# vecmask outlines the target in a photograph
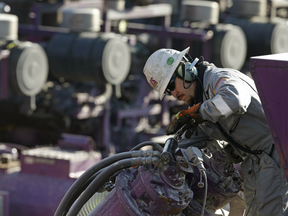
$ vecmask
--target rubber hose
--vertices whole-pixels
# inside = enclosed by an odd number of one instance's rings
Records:
[[[106,158],[100,161],[85,171],[72,185],[66,193],[62,199],[54,215],[55,216],[63,216],[67,213],[71,206],[78,197],[82,192],[88,185],[84,188],[82,186],[90,177],[98,171],[107,166],[108,166],[116,161],[126,158],[132,157],[132,156],[131,152],[124,152]]]
[[[140,158],[132,158],[124,159],[115,163],[111,165],[105,169],[96,177],[82,194],[77,201],[71,208],[67,215],[68,216],[76,216],[81,209],[85,204],[98,190],[110,177],[112,175],[116,172],[123,169],[132,167],[133,166],[138,166],[152,164],[153,162],[158,163],[160,159],[156,157],[152,158],[150,164],[146,157],[142,157]]]
[[[81,195],[82,191],[84,191],[93,180],[104,170],[102,169],[100,170],[91,176],[90,178],[77,188],[78,192],[79,193],[74,193],[73,197],[70,197],[70,200],[74,202],[71,205],[75,202],[73,201],[78,199],[77,198]],[[70,206],[69,207],[70,209]]]
[[[206,204],[208,189],[208,183],[207,176],[205,171],[202,171],[205,181],[205,188],[204,197],[202,209],[201,216],[205,216],[204,215]]]
[[[163,151],[163,147],[157,143],[150,141],[147,141],[143,142],[137,145],[130,150],[131,151],[138,150],[143,147],[148,145],[152,145],[154,147],[159,151],[161,152]]]
[[[68,211],[74,202],[80,195],[84,189],[88,186],[85,182],[88,183],[87,180],[97,172],[102,169],[106,167],[119,160],[126,159],[124,158],[138,157],[143,155],[143,151],[135,151],[131,152],[123,152],[106,158],[100,161],[85,171],[72,185],[66,193],[62,199],[54,215],[55,216],[64,216]],[[85,187],[82,186],[84,183]],[[159,153],[159,157],[160,157],[160,153],[158,152]]]

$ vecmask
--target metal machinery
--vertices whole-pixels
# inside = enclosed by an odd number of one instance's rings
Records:
[[[247,41],[247,57],[269,54],[274,54],[287,52],[288,46],[286,39],[288,35],[287,20],[287,1],[262,1],[264,0],[249,1],[235,0],[227,15],[223,17],[223,22],[228,23],[239,26],[245,34]],[[233,14],[232,17],[228,15]]]
[[[212,61],[218,66],[238,69],[245,68],[245,61],[250,58],[251,50],[256,52],[257,44],[260,39],[268,41],[260,54],[267,54],[288,51],[284,40],[278,40],[286,36],[285,15],[286,2],[274,1],[268,13],[263,13],[263,1],[235,1],[233,7],[226,1],[213,2],[209,1],[129,0],[59,1],[7,1],[0,3],[0,157],[0,209],[5,216],[11,215],[48,216],[53,215],[62,198],[80,175],[91,166],[111,154],[129,151],[136,144],[164,134],[164,130],[173,115],[187,106],[168,97],[161,101],[148,85],[142,72],[143,65],[150,54],[160,47],[170,47],[181,50],[191,45],[192,56],[204,56],[205,60]],[[204,199],[203,194],[204,189],[196,186],[201,173],[189,160],[189,153],[184,150],[178,151],[171,163],[155,165],[155,161],[161,161],[161,149],[154,159],[144,166],[135,167],[119,174],[131,181],[132,176],[144,176],[148,182],[155,177],[156,184],[147,186],[149,196],[164,198],[159,192],[163,189],[172,193],[171,203],[181,202],[175,196],[176,192],[182,198],[179,213],[184,209],[200,214]],[[240,203],[238,182],[237,172],[228,163],[229,174],[223,172],[224,167],[218,167],[217,156],[210,157],[210,153],[202,152],[203,159],[209,185],[216,185],[213,190],[208,189],[207,204],[212,210],[204,214],[209,214],[229,202],[232,209]],[[132,198],[124,192],[120,195],[128,200],[137,199],[145,211],[148,199],[141,188]],[[249,31],[254,31],[254,27],[247,27],[246,22],[262,30],[264,37],[253,41],[249,35]],[[252,3],[257,5],[252,15],[240,14],[236,7],[250,8]],[[188,183],[183,183],[183,175],[194,176]],[[132,186],[126,184],[129,190],[142,182],[139,177]],[[178,156],[184,160],[188,167],[179,166]],[[115,192],[111,191],[105,199],[116,199]],[[216,201],[215,194],[221,194],[223,202]],[[280,24],[272,24],[271,17],[276,17]],[[173,172],[179,174],[176,179],[169,179]],[[183,188],[194,192],[187,196]],[[121,209],[120,201],[115,200],[115,205]],[[120,188],[116,180],[111,187]],[[100,207],[106,212],[107,202]],[[207,145],[206,149],[212,148],[216,143]],[[269,49],[269,43],[273,44],[274,49]],[[95,177],[89,176],[89,184]],[[167,207],[164,203],[160,203],[161,208]],[[187,204],[193,202],[193,207]]]
[[[0,129],[1,147],[6,151],[1,153],[1,210],[5,216],[10,215],[52,215],[64,194],[80,174],[89,167],[116,150],[111,149],[113,143],[117,152],[129,149],[138,142],[161,133],[161,127],[150,128],[150,133],[143,132],[151,122],[154,127],[160,120],[160,127],[164,118],[169,123],[169,106],[162,106],[143,78],[141,69],[145,60],[158,43],[151,43],[151,36],[147,35],[118,34],[108,31],[109,22],[115,19],[119,20],[113,10],[102,11],[94,7],[104,2],[95,1],[91,3],[80,2],[66,4],[61,10],[62,24],[58,26],[41,26],[42,22],[53,22],[53,19],[45,19],[47,11],[53,14],[56,8],[64,4],[10,2],[11,13],[7,13],[7,5],[2,4],[4,13],[0,14],[1,22],[1,92],[1,125]],[[138,13],[149,11],[151,16],[164,16],[167,21],[171,12],[171,8],[168,4],[147,8],[137,8],[124,15],[131,18],[147,16]],[[206,33],[196,33],[189,31],[186,35],[191,35],[197,40],[206,39]],[[140,118],[149,119],[149,123],[145,122],[138,132],[134,130]],[[160,8],[165,8],[161,14],[155,12]],[[104,30],[100,28],[102,17],[106,17],[104,22],[101,26]],[[84,8],[75,8],[78,4]],[[11,157],[16,151],[17,157]],[[128,72],[131,76],[127,80]],[[25,15],[29,14],[29,20]],[[156,28],[155,32],[161,32]],[[33,22],[29,23],[30,17]]]
[[[214,140],[196,144],[199,147],[178,148],[178,138],[181,138],[182,133],[192,124],[188,123],[172,138],[168,138],[163,149],[159,144],[152,142],[145,142],[141,143],[128,152],[123,152],[107,158],[96,164],[90,168],[79,178],[75,182],[68,191],[62,200],[57,209],[55,216],[66,215],[72,216],[73,215],[120,215],[124,216],[133,215],[204,215],[208,216],[224,214],[215,214],[216,210],[221,208],[231,202],[230,209],[232,215],[243,215],[243,202],[240,196],[242,184],[239,172],[234,168],[233,163],[239,162],[232,152],[230,144],[221,144]],[[148,145],[152,145],[154,150],[146,151],[139,151],[140,148]],[[106,194],[101,196],[101,192]]]
[[[40,147],[29,149],[15,144],[7,143],[2,143],[0,146],[1,159],[0,168],[0,176],[1,206],[0,211],[3,216],[15,215],[53,215],[59,203],[66,192],[77,178],[86,170],[94,164],[102,160],[101,153],[92,150],[95,146],[95,142],[85,136],[77,135],[72,135],[66,134],[64,139],[59,147],[50,146]],[[19,160],[19,153],[21,155]],[[75,150],[72,150],[74,146]]]
[[[37,108],[34,112],[49,114],[53,113],[50,120],[60,126],[57,130],[66,132],[87,135],[96,140],[98,148],[102,151],[106,151],[106,155],[115,147],[117,152],[130,149],[135,143],[140,142],[154,136],[163,134],[162,128],[166,126],[176,109],[172,109],[176,102],[170,98],[160,102],[145,82],[142,72],[143,65],[149,54],[161,47],[172,47],[180,50],[191,45],[191,56],[198,56],[203,55],[205,60],[214,62],[218,66],[242,69],[250,55],[250,50],[258,51],[257,42],[265,50],[258,53],[265,54],[286,52],[285,38],[287,29],[284,23],[284,18],[280,19],[276,10],[280,7],[280,2],[274,3],[269,13],[264,13],[267,3],[262,1],[235,1],[232,6],[222,1],[217,2],[207,1],[166,1],[162,0],[148,1],[98,1],[53,2],[32,2],[20,3],[10,2],[11,12],[19,16],[19,40],[27,40],[35,43],[31,45],[45,50],[48,63],[49,76],[46,81],[34,80],[41,88],[44,81],[46,90],[37,93]],[[265,33],[267,28],[263,26],[261,34],[268,37],[259,37],[253,41],[249,35],[251,31],[259,27],[246,29],[246,24],[240,24],[248,19],[254,25],[255,18],[265,20],[272,32]],[[282,21],[279,25],[270,24],[265,17],[270,14]],[[36,107],[35,93],[26,103]],[[241,8],[250,8],[252,4],[255,8],[254,12],[237,10],[237,6]],[[262,46],[264,38],[268,45]],[[93,128],[101,128],[101,130],[90,130]],[[242,20],[235,23],[230,20]],[[269,44],[274,49],[268,49]],[[281,8],[286,5],[283,1]],[[120,143],[118,137],[122,139]]]
[[[195,31],[181,28],[169,29],[172,7],[168,4],[158,4],[141,7],[133,7],[125,12],[107,8],[111,2],[96,1],[94,2],[77,2],[53,4],[43,3],[28,4],[32,21],[28,26],[28,21],[22,17],[25,4],[22,9],[11,1],[11,12],[19,10],[19,26],[14,29],[14,38],[11,42],[5,37],[1,52],[3,69],[2,73],[6,80],[5,94],[5,102],[15,108],[15,112],[23,118],[30,121],[29,130],[31,134],[37,134],[38,140],[25,140],[18,134],[27,130],[27,125],[19,126],[20,122],[13,122],[14,127],[8,131],[6,127],[11,121],[6,114],[13,111],[7,105],[3,110],[4,116],[9,119],[3,124],[2,141],[32,146],[50,143],[57,143],[63,133],[79,134],[90,136],[98,143],[96,147],[105,157],[115,148],[117,152],[130,149],[134,144],[163,133],[163,126],[167,125],[170,117],[169,108],[178,103],[170,99],[160,102],[155,94],[148,86],[142,74],[143,65],[148,56],[156,49],[167,44],[170,37],[184,38],[204,42],[203,54],[209,50],[207,41],[211,38],[206,31]],[[126,28],[127,34],[114,33],[116,27],[125,25],[120,20],[141,19],[150,17],[161,17],[164,25],[152,25],[139,24]],[[37,58],[30,57],[33,48],[26,49],[29,57],[29,61],[24,61],[23,71],[18,71],[21,80],[16,77],[4,76],[11,70],[16,70],[10,65],[17,65],[24,48],[17,44],[26,44],[36,49],[35,54]],[[36,71],[40,67],[44,69],[41,81],[39,77],[31,77],[31,70]],[[41,89],[27,95],[28,89],[21,90],[32,83]],[[43,131],[52,133],[48,142],[43,136]],[[12,21],[7,21],[3,17],[3,22],[9,23],[7,29],[12,29]],[[49,15],[53,14],[55,19],[45,19]],[[20,49],[16,57],[12,58],[12,54]],[[38,65],[38,59],[42,57],[42,65]],[[62,18],[56,27],[54,21]],[[18,92],[14,93],[13,84]],[[141,123],[139,125],[139,119],[144,119]],[[15,120],[20,118],[15,115]],[[17,21],[13,25],[17,27]],[[42,27],[43,23],[48,25]],[[41,120],[43,124],[39,127]]]

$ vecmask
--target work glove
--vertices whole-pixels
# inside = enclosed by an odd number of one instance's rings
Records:
[[[194,132],[199,124],[205,121],[204,120],[200,115],[197,114],[197,113],[200,107],[200,103],[197,104],[191,107],[187,110],[183,110],[177,113],[175,117],[166,129],[166,135],[175,134],[178,130],[192,119],[196,120],[195,121],[195,123],[189,127],[189,128],[186,133],[188,133],[187,135],[186,138],[190,138]],[[187,137],[188,136],[190,136],[190,137]]]

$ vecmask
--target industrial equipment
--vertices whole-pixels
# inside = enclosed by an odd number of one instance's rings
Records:
[[[175,113],[188,106],[169,97],[162,101],[147,83],[142,72],[143,66],[149,55],[159,48],[166,47],[182,50],[190,45],[192,57],[204,56],[205,60],[212,62],[218,66],[249,70],[248,65],[251,55],[270,54],[288,51],[285,41],[287,34],[287,1],[242,0],[224,1],[125,0],[61,1],[39,1],[5,0],[0,5],[0,186],[0,215],[47,216],[53,215],[62,198],[77,179],[89,175],[89,180],[85,182],[83,189],[97,176],[91,176],[90,169],[113,154],[117,155],[130,150],[138,143],[157,145],[147,141],[164,134],[164,130]],[[111,176],[109,184],[105,184],[106,192],[95,193],[89,201],[93,202],[93,196],[97,203],[105,196],[106,201],[90,209],[91,213],[117,211],[110,206],[112,201],[123,212],[130,212],[119,203],[124,198],[128,201],[136,200],[143,211],[158,214],[156,207],[170,211],[165,202],[171,194],[171,206],[179,206],[176,211],[188,215],[194,213],[198,216],[203,210],[205,189],[197,186],[202,172],[187,159],[193,148],[186,151],[188,144],[179,143],[180,148],[172,154],[173,160],[166,164],[161,161],[162,148],[155,147],[153,160],[144,155],[143,162],[148,163],[139,166],[137,158],[134,167],[129,166]],[[243,210],[239,175],[231,165],[240,161],[225,163],[219,166],[217,160],[223,160],[222,151],[217,143],[211,142],[196,157],[202,157],[207,176],[208,185],[207,198],[205,214],[210,215],[217,209],[228,203],[233,210],[240,205],[239,213]],[[268,85],[264,76],[260,78],[261,71],[265,69],[272,76],[275,68],[283,77],[286,61],[279,56],[271,61],[252,59],[256,66],[250,69],[258,87],[265,90],[259,92],[268,104],[272,96],[267,99],[265,89],[262,84]],[[285,169],[286,159],[283,135],[278,135],[275,143]],[[272,124],[282,119],[271,115],[266,118]],[[143,184],[141,176],[148,182],[153,182],[138,190],[136,186]],[[159,203],[153,202],[154,209],[148,209],[147,204],[154,197]],[[281,134],[280,127],[272,126],[273,134]],[[268,82],[277,85],[277,79],[270,77]],[[131,185],[116,179],[117,175],[128,181]],[[134,211],[140,211],[131,203],[126,203]],[[271,63],[276,61],[283,66],[279,67]],[[132,197],[127,192],[136,189]],[[270,112],[271,106],[263,105]],[[228,174],[222,170],[228,166]],[[258,65],[261,70],[254,72]],[[176,178],[172,178],[171,173],[175,173]],[[83,210],[90,207],[84,204]],[[167,143],[176,143],[170,139]],[[187,181],[182,182],[184,175]],[[120,188],[122,183],[124,190]]]
[[[57,143],[61,133],[73,133],[91,136],[98,143],[98,147],[106,156],[111,152],[127,151],[135,144],[161,134],[173,115],[177,112],[177,107],[183,108],[184,104],[179,104],[170,97],[160,102],[145,82],[142,71],[145,61],[152,52],[161,47],[170,47],[181,50],[189,46],[193,57],[202,55],[206,61],[214,62],[215,66],[242,69],[250,55],[286,52],[285,39],[287,27],[278,9],[283,9],[286,4],[274,4],[271,8],[271,19],[267,19],[267,4],[263,1],[237,1],[232,5],[219,1],[179,1],[177,4],[167,0],[143,1],[106,1],[102,0],[66,2],[27,2],[17,3],[7,0],[2,7],[9,5],[11,10],[8,15],[18,18],[7,22],[2,19],[2,23],[9,23],[4,32],[13,37],[11,40],[5,35],[6,45],[1,48],[2,79],[1,94],[7,99],[9,91],[9,105],[19,107],[17,112],[24,114],[23,118],[49,122],[49,128],[54,138],[48,143]],[[22,63],[22,59],[33,51],[38,58],[29,57],[29,62]],[[241,12],[237,7],[251,8],[252,4],[257,10]],[[16,142],[6,137],[13,137],[4,130],[4,142]],[[36,145],[26,142],[20,137],[16,141],[27,145]],[[252,37],[251,31],[257,31],[262,37]],[[43,69],[42,73],[35,73],[39,68]],[[18,71],[15,61],[19,58]],[[274,23],[274,18],[281,21]],[[27,116],[31,111],[33,115]]]
[[[89,137],[81,135],[63,134],[63,139],[59,142],[59,146],[42,146],[31,148],[26,147],[22,145],[10,143],[0,143],[0,196],[2,201],[0,207],[0,212],[3,212],[3,216],[21,215],[25,216],[32,215],[53,215],[59,203],[66,192],[76,179],[86,170],[93,165],[101,161],[102,157],[100,152],[94,151],[95,147],[95,142]]]
[[[178,148],[178,140],[190,125],[192,124],[188,123],[172,138],[166,140],[164,148],[158,144],[150,141],[141,143],[128,152],[123,152],[107,158],[91,167],[82,175],[77,179],[65,195],[58,207],[55,216],[66,215],[72,216],[77,215],[123,215],[204,215],[215,215],[216,210],[221,208],[233,201],[243,205],[240,198],[242,187],[241,176],[233,164],[236,160],[228,144],[222,144],[214,140],[208,141],[204,143],[198,143],[198,148],[191,146],[186,149]],[[154,150],[144,151],[139,151],[140,147],[152,146]],[[105,198],[101,201],[99,193],[102,193],[108,191]],[[235,214],[235,209],[231,209]]]

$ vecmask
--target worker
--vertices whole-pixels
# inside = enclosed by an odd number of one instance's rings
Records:
[[[192,127],[186,131],[185,137],[198,142],[208,139],[224,140],[230,143],[237,151],[243,160],[241,164],[241,170],[244,174],[244,198],[246,215],[253,216],[276,216],[288,214],[288,186],[280,160],[271,135],[255,84],[251,78],[237,70],[225,68],[218,68],[212,63],[204,61],[203,57],[192,59],[188,53],[189,47],[181,52],[173,49],[160,49],[156,51],[147,59],[143,71],[148,82],[154,90],[158,91],[160,95],[160,100],[166,95],[171,95],[177,99],[183,101],[189,105],[189,109],[178,112],[174,118],[166,129],[166,135],[174,134],[183,126],[194,118],[194,123]]]

